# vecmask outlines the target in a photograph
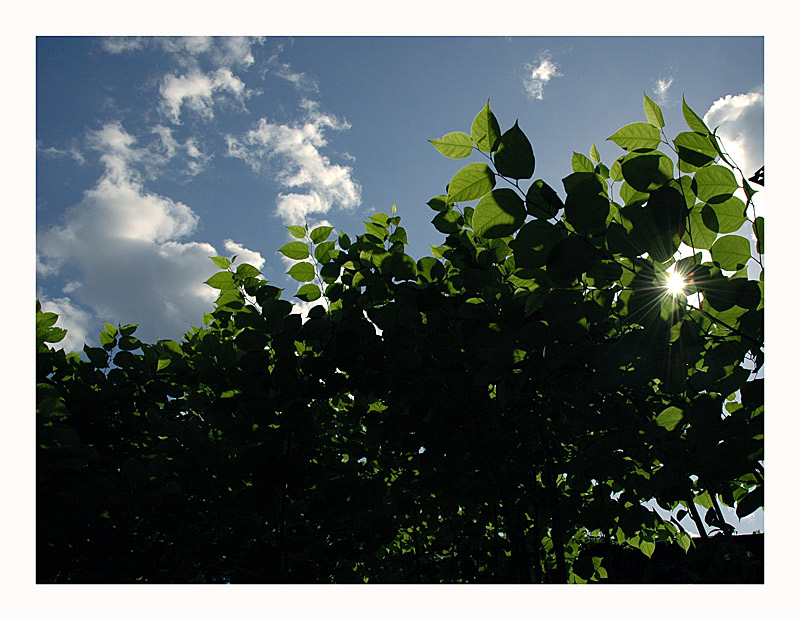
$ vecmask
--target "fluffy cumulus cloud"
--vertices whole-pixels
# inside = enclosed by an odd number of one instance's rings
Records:
[[[749,176],[764,164],[764,93],[759,91],[749,93],[726,96],[716,100],[703,118],[709,129],[719,128],[717,133],[725,149],[737,165]]]
[[[327,213],[334,206],[343,209],[351,209],[361,203],[361,186],[353,179],[353,172],[350,167],[332,163],[320,150],[327,144],[324,134],[327,129],[340,130],[348,129],[350,124],[331,115],[320,112],[317,103],[304,100],[305,118],[298,122],[288,125],[272,123],[263,118],[258,121],[256,127],[241,137],[228,136],[228,155],[245,160],[255,171],[269,170],[277,182],[288,191],[280,193],[276,200],[276,213],[287,225],[305,221],[313,214],[319,215]]]
[[[95,186],[85,192],[82,200],[67,211],[63,223],[40,232],[37,236],[37,268],[42,279],[69,269],[79,274],[62,291],[63,295],[50,300],[51,306],[62,310],[60,324],[72,332],[64,348],[79,348],[87,334],[88,311],[79,306],[91,308],[99,319],[115,322],[140,324],[142,335],[148,339],[180,337],[189,325],[199,324],[203,312],[210,310],[216,292],[202,283],[217,270],[208,257],[219,254],[209,243],[186,240],[197,228],[198,217],[186,204],[147,191],[136,164],[147,158],[148,150],[137,148],[135,139],[118,123],[110,123],[88,136],[88,143],[97,151],[105,170]],[[261,256],[230,241],[225,243],[257,265],[264,264]]]
[[[549,51],[544,51],[539,56],[535,62],[527,63],[525,67],[526,72],[523,81],[524,87],[531,98],[541,100],[545,97],[543,93],[545,85],[552,79],[563,75],[558,72],[558,67],[553,60]]]

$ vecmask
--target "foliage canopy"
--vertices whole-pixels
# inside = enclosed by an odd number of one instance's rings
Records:
[[[140,342],[134,325],[103,325],[98,347],[84,347],[85,358],[50,347],[66,334],[37,302],[37,569],[39,582],[582,582],[607,578],[602,557],[586,554],[588,541],[628,546],[650,556],[658,544],[693,545],[679,521],[690,514],[701,532],[731,533],[719,506],[734,506],[740,518],[763,506],[763,227],[751,200],[755,192],[709,127],[683,102],[688,131],[668,142],[660,107],[644,95],[645,121],[624,126],[608,138],[626,152],[606,167],[596,146],[572,159],[573,172],[562,180],[565,198],[535,174],[533,147],[517,123],[503,133],[487,101],[467,132],[454,131],[430,143],[451,159],[480,158],[456,171],[444,192],[428,201],[443,242],[418,261],[406,254],[407,234],[396,212],[371,214],[364,233],[352,238],[328,227],[289,226],[293,239],[278,250],[296,263],[289,270],[301,301],[323,300],[303,319],[258,270],[233,258],[211,257],[220,270],[206,282],[220,292],[213,311],[179,341]],[[641,505],[651,498],[679,515],[667,522]],[[671,270],[684,277],[684,291],[672,294],[665,287]],[[761,267],[758,280],[747,277],[752,264]],[[683,243],[693,251],[683,259],[676,254]],[[703,523],[695,506],[709,509]]]

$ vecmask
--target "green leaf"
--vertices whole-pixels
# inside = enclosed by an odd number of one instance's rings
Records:
[[[645,115],[649,123],[659,128],[663,128],[665,124],[662,112],[659,106],[645,94],[643,103]]]
[[[236,276],[242,279],[250,277],[251,278],[256,278],[262,274],[258,269],[251,265],[246,263],[242,263],[237,267],[236,272]]]
[[[473,142],[471,137],[467,134],[463,132],[452,132],[444,135],[441,139],[428,140],[440,153],[449,158],[458,159],[467,157],[472,153],[473,147]]]
[[[223,270],[228,268],[230,266],[231,262],[229,258],[218,256],[209,257],[214,263],[218,267]]]
[[[582,154],[573,151],[572,164],[572,168],[574,172],[587,172],[594,173],[594,166],[589,158]]]
[[[564,204],[556,192],[546,183],[542,180],[536,180],[529,188],[526,195],[526,206],[528,213],[537,218],[546,219],[550,219],[556,216],[560,210],[564,208]]]
[[[705,219],[702,212],[706,205],[697,205],[690,211],[687,228],[682,238],[684,243],[696,249],[710,249],[717,237],[717,232],[708,228],[705,222],[707,216]]]
[[[763,486],[759,486],[749,493],[737,503],[736,510],[736,514],[739,519],[742,519],[764,506],[764,491]]]
[[[321,297],[321,293],[317,285],[311,283],[301,286],[295,296],[304,301],[308,302],[317,300]]]
[[[309,282],[313,280],[315,276],[314,266],[307,262],[303,262],[295,264],[295,265],[286,273],[298,282]]]
[[[612,141],[622,148],[628,151],[648,151],[656,149],[660,142],[660,138],[659,129],[648,123],[632,123],[621,128],[606,140]]]
[[[489,106],[489,99],[484,108],[475,116],[471,128],[471,138],[479,150],[489,153],[494,151],[501,136],[501,131],[497,121]]]
[[[567,198],[565,202],[565,219],[580,233],[589,233],[598,232],[606,227],[606,222],[610,212],[610,201],[606,193],[606,184],[597,174],[585,172],[576,172],[563,179],[563,183],[567,192]]]
[[[760,216],[755,218],[755,222],[753,226],[754,233],[757,239],[757,245],[756,249],[759,254],[764,254],[764,218]]]
[[[457,211],[451,209],[439,213],[433,218],[432,223],[437,230],[445,234],[452,234],[458,232],[461,227],[460,221],[461,217]]]
[[[105,331],[101,331],[99,335],[99,340],[101,345],[104,349],[109,350],[116,346],[116,337],[110,334]]]
[[[306,260],[309,256],[309,248],[304,242],[296,241],[286,243],[278,251],[288,258],[295,260]]]
[[[171,364],[171,359],[168,359],[162,358],[157,360],[157,372],[161,371],[167,367]]]
[[[475,212],[472,219],[473,228],[475,235],[489,239],[505,237],[513,234],[523,225],[526,215],[525,205],[513,189],[506,188],[493,191],[482,199],[475,208]]]
[[[330,235],[334,228],[330,226],[319,226],[312,230],[309,235],[311,240],[314,244],[318,244],[324,242]]]
[[[662,427],[669,431],[674,430],[679,424],[683,418],[683,412],[679,407],[671,406],[663,410],[656,418],[657,425]]]
[[[679,134],[675,137],[674,142],[680,160],[689,164],[693,168],[699,168],[707,165],[711,163],[716,159],[717,153],[714,143],[707,137],[694,132],[684,132]],[[690,169],[686,172],[694,171]]]
[[[609,171],[610,177],[614,182],[620,182],[624,180],[623,174],[622,173],[621,162],[618,158],[612,165]]]
[[[486,163],[473,163],[466,166],[457,172],[450,182],[448,190],[448,202],[457,202],[473,200],[481,197],[488,193],[495,185],[495,175]]]
[[[656,546],[654,542],[642,540],[639,545],[640,551],[649,558],[651,558]]]
[[[673,179],[673,161],[661,152],[656,151],[648,153],[629,153],[623,160],[621,166],[624,178],[634,189],[644,192],[648,192],[658,188]]]
[[[141,341],[137,338],[130,336],[126,336],[119,339],[118,345],[121,350],[135,350],[141,347]]]
[[[305,239],[306,231],[304,227],[295,225],[287,226],[288,231],[297,239]]]
[[[206,284],[213,288],[224,290],[232,289],[236,288],[236,284],[234,281],[232,272],[227,271],[219,272],[211,276],[205,283]]]
[[[745,267],[751,257],[750,250],[750,243],[746,238],[735,235],[727,235],[719,238],[712,246],[711,251],[712,260],[718,264],[721,269],[728,271],[737,271]]]
[[[694,178],[697,188],[697,195],[700,200],[707,202],[716,198],[715,202],[720,202],[733,194],[739,187],[737,182],[731,170],[723,166],[717,165],[713,165],[701,169],[696,172]]]
[[[321,243],[315,248],[314,256],[319,263],[324,264],[329,262],[331,258],[331,252],[335,251],[335,242],[329,241]]]
[[[445,211],[450,208],[447,201],[447,196],[443,195],[439,195],[429,200],[426,204],[434,210],[437,211]]]
[[[687,104],[684,97],[682,105],[683,114],[687,124],[691,130],[699,134],[706,136],[710,135],[711,133],[705,123]]]
[[[503,134],[494,157],[495,166],[500,174],[506,177],[514,179],[528,179],[533,175],[535,164],[535,159],[531,144],[526,136],[515,121],[515,125]]]
[[[259,351],[264,349],[268,341],[267,335],[263,331],[247,328],[235,337],[235,343],[237,347],[245,351]]]
[[[590,157],[593,162],[598,163],[600,162],[600,157],[599,152],[595,144],[593,143],[591,148],[590,151]]]
[[[725,201],[717,203],[708,203],[703,206],[702,213],[704,223],[709,229],[721,234],[725,234],[735,232],[740,229],[747,219],[745,213],[745,206],[741,199],[735,196],[732,196]]]
[[[109,356],[108,352],[101,348],[95,348],[84,345],[83,350],[90,362],[97,368],[107,368]]]

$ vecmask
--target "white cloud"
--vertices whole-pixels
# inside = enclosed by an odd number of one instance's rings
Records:
[[[262,45],[266,37],[246,37],[242,36],[228,37],[195,36],[175,37],[105,37],[102,43],[105,50],[115,54],[142,50],[146,48],[154,48],[171,53],[182,66],[195,67],[199,58],[205,56],[218,65],[231,66],[251,66],[255,60],[251,49],[253,45]]]
[[[86,315],[73,310],[80,304],[92,309],[100,321],[141,324],[140,334],[148,340],[159,338],[179,338],[189,326],[199,324],[203,313],[211,309],[217,292],[203,283],[217,270],[208,257],[219,254],[211,244],[194,241],[181,241],[195,232],[199,218],[187,205],[148,191],[134,167],[149,151],[135,147],[135,139],[117,123],[110,123],[90,135],[88,141],[100,154],[105,171],[94,187],[86,191],[81,202],[68,210],[63,224],[40,232],[37,236],[37,254],[38,272],[41,277],[59,273],[67,265],[80,275],[68,285],[68,297],[60,298],[59,304],[71,311],[69,319],[77,332],[70,342],[85,336]],[[264,262],[260,255],[228,240],[225,245],[255,264]]]
[[[524,86],[530,97],[535,99],[542,100],[544,86],[552,79],[563,75],[558,72],[556,63],[552,61],[551,55],[549,51],[545,51],[541,53],[536,61],[525,65],[526,74],[523,80]]]
[[[225,249],[230,256],[237,256],[237,264],[247,263],[260,270],[263,267],[265,260],[259,252],[250,250],[235,242],[230,239],[224,239],[224,245]]]
[[[180,124],[181,108],[186,108],[193,111],[206,120],[213,118],[214,96],[229,93],[243,105],[243,99],[245,95],[245,84],[237,77],[233,75],[230,69],[221,68],[211,73],[205,74],[195,69],[191,70],[186,74],[179,76],[172,74],[164,76],[160,90],[161,98],[161,109],[176,124]]]
[[[304,193],[292,191],[279,194],[276,201],[277,215],[287,224],[303,224],[311,214],[326,214],[334,205],[345,210],[352,208],[361,203],[361,187],[353,178],[351,167],[331,163],[319,150],[328,144],[323,134],[326,129],[342,130],[349,129],[350,125],[332,115],[321,113],[315,102],[303,101],[302,106],[306,111],[305,119],[290,125],[270,123],[264,118],[260,119],[256,127],[240,138],[228,136],[228,155],[243,159],[256,171],[262,171],[270,160],[277,160],[277,171],[273,172],[275,181],[287,189],[304,188]]]
[[[297,72],[293,71],[288,63],[281,63],[275,71],[276,75],[290,82],[299,90],[304,90],[314,92],[319,92],[319,87],[316,81],[309,77],[303,72]]]
[[[48,345],[54,348],[63,348],[68,351],[81,351],[85,343],[95,344],[97,339],[95,330],[99,330],[99,325],[94,321],[94,317],[87,311],[73,304],[69,297],[61,297],[50,299],[40,291],[37,296],[42,306],[42,311],[56,313],[59,317],[55,326],[68,330],[65,338],[58,343]]]
[[[186,165],[184,173],[190,176],[194,176],[200,173],[212,158],[210,154],[205,153],[201,148],[197,139],[193,137],[187,138],[185,142],[181,143],[174,137],[172,129],[161,125],[157,125],[150,130],[160,138],[160,144],[156,147],[165,161],[171,160],[178,155],[182,155]]]
[[[664,105],[667,103],[669,97],[668,92],[674,80],[672,76],[665,78],[660,78],[655,82],[654,93],[656,100],[659,104]]]
[[[719,128],[717,134],[727,152],[733,160],[745,173],[748,177],[755,173],[764,163],[764,93],[759,91],[726,96],[716,100],[704,116],[704,121],[710,129]]]

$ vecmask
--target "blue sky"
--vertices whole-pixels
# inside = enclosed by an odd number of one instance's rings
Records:
[[[609,165],[622,151],[604,139],[626,123],[643,120],[642,92],[662,104],[669,136],[682,131],[681,98],[715,124],[744,169],[754,171],[763,163],[764,49],[761,37],[299,37],[164,38],[40,37],[36,40],[36,199],[37,294],[47,309],[58,312],[69,333],[64,348],[80,349],[85,341],[95,344],[102,321],[138,324],[143,339],[178,338],[210,308],[215,292],[202,284],[216,269],[207,256],[236,254],[255,265],[290,298],[296,289],[278,248],[289,239],[285,225],[327,223],[352,235],[363,231],[362,220],[395,204],[409,234],[409,252],[418,259],[443,238],[429,223],[434,213],[424,204],[443,190],[461,163],[444,158],[426,141],[454,130],[468,131],[473,117],[489,99],[504,131],[517,120],[534,145],[536,174],[562,193],[573,151],[587,153],[594,142]]]

